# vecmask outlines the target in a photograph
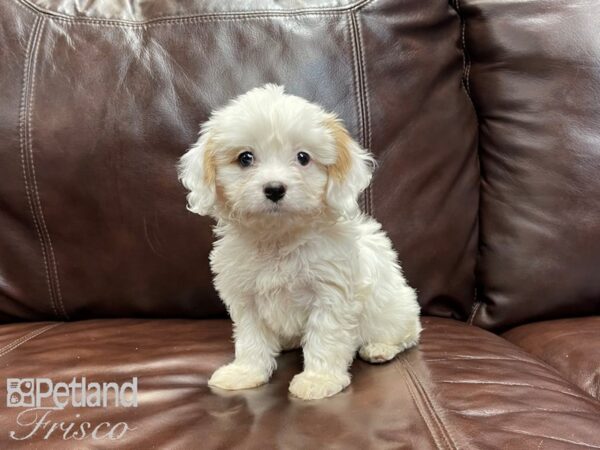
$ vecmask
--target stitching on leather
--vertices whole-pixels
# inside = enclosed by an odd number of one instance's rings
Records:
[[[239,22],[246,22],[252,20],[280,19],[304,17],[336,17],[341,14],[335,13],[321,13],[316,12],[296,15],[282,14],[260,14],[245,16],[228,17],[206,18],[197,18],[181,20],[176,20],[165,22],[143,24],[121,24],[107,23],[95,20],[90,20],[82,21],[65,19],[60,17],[49,16],[50,20],[60,22],[64,26],[73,26],[82,25],[123,29],[123,28],[142,29],[148,29],[164,25],[181,25],[188,24],[211,23],[226,22],[230,23]]]
[[[440,416],[440,412],[436,408],[428,394],[416,375],[412,371],[408,362],[407,363],[407,370],[417,390],[428,410],[430,415],[437,426],[442,437],[449,449],[458,449],[451,434],[447,427],[443,422]]]
[[[281,17],[319,15],[327,15],[332,16],[354,11],[358,11],[375,0],[359,0],[349,5],[340,7],[295,9],[286,11],[276,10],[257,10],[207,13],[181,17],[171,16],[166,16],[150,19],[146,21],[137,22],[119,19],[105,19],[85,17],[75,17],[48,10],[31,3],[29,0],[15,0],[19,6],[36,12],[60,21],[75,23],[83,23],[93,25],[99,25],[123,27],[149,27],[166,24],[223,21],[235,21],[239,19],[243,19],[267,17]]]
[[[355,14],[357,26],[358,38],[358,43],[361,57],[359,61],[361,66],[364,98],[364,116],[366,123],[366,127],[365,146],[367,150],[371,151],[372,143],[372,129],[371,124],[370,101],[368,78],[366,66],[366,60],[364,48],[363,35],[361,21],[357,11]],[[368,214],[374,215],[373,187],[376,178],[373,178],[370,184],[367,188],[365,194],[368,199]]]
[[[54,323],[32,331],[24,335],[1,348],[0,349],[0,357],[4,356],[17,348],[23,344],[44,333],[45,332],[62,324],[62,322]]]
[[[32,47],[38,32],[41,18],[37,17],[33,25],[32,31],[29,38],[26,50],[21,98],[19,116],[19,134],[20,148],[21,164],[29,209],[31,214],[41,247],[47,282],[52,308],[56,312],[50,280],[47,259],[37,218],[33,208],[28,180],[26,159],[28,159],[26,145],[25,135],[27,134],[25,118],[26,105],[30,71]]]
[[[470,58],[467,51],[466,40],[466,20],[463,16],[461,11],[460,0],[455,0],[454,3],[455,9],[457,13],[460,20],[461,26],[461,43],[463,59],[463,84],[467,93],[469,97],[471,97],[470,86],[470,77],[471,63]]]
[[[28,145],[29,125],[26,119],[27,102],[31,69],[33,48],[37,39],[41,27],[42,17],[37,17],[34,23],[27,47],[25,57],[23,81],[19,118],[19,132],[21,164],[29,209],[32,217],[41,248],[43,261],[52,310],[57,317],[58,315],[54,298],[54,294],[50,277],[48,258],[37,216],[34,209],[34,205],[30,191],[28,168],[29,166]]]
[[[352,57],[351,58],[352,66],[352,70],[354,97],[357,102],[356,113],[356,117],[358,128],[359,140],[363,141],[362,140],[361,118],[360,111],[360,98],[358,84],[358,80],[356,60],[356,45],[353,28],[352,16],[348,16],[347,21],[348,34],[351,46]],[[360,197],[361,207],[365,210],[365,198],[364,194]]]
[[[349,22],[350,26],[350,36],[352,47],[353,69],[355,95],[357,102],[357,117],[359,125],[359,136],[360,142],[363,147],[367,147],[367,125],[365,101],[365,93],[364,74],[363,72],[364,66],[361,60],[362,45],[360,37],[360,32],[356,13],[351,13]],[[367,214],[370,214],[370,195],[369,197],[370,185],[363,193],[361,197],[363,208]]]
[[[476,301],[476,302],[473,306],[472,311],[467,321],[467,322],[469,325],[473,325],[473,323],[478,312],[482,304],[482,301]]]
[[[50,288],[52,292],[53,309],[56,316],[60,316],[57,312],[57,299],[56,287],[54,283],[53,273],[51,269],[52,265],[52,259],[51,250],[48,246],[47,233],[39,197],[39,192],[36,179],[34,159],[32,129],[33,106],[38,54],[42,34],[45,27],[46,21],[42,16],[39,23],[39,28],[33,45],[29,63],[30,67],[28,77],[28,98],[25,103],[27,115],[25,119],[27,133],[25,133],[27,158],[30,187],[30,193],[37,222],[40,230],[40,234],[47,264],[46,269],[49,276]]]
[[[478,138],[479,130],[479,118],[476,106],[471,93],[470,82],[471,59],[467,49],[466,32],[466,19],[463,15],[461,9],[460,0],[451,0],[451,5],[453,5],[460,21],[461,31],[461,47],[463,59],[463,69],[462,82],[461,84],[470,101],[473,108],[478,126],[477,134],[476,138]],[[483,301],[477,299],[477,289],[475,288],[474,296],[476,301],[475,302],[471,314],[467,320],[468,325],[473,325],[473,323],[479,310],[483,303]],[[479,165],[480,178],[479,183],[479,195],[481,200],[481,177],[482,169],[478,150],[475,156]],[[478,212],[477,221],[478,227],[481,222],[480,219],[481,208],[479,208]]]
[[[57,263],[50,234],[46,225],[38,188],[36,175],[35,160],[33,150],[32,127],[32,120],[34,105],[37,63],[40,44],[46,20],[42,18],[37,37],[37,40],[33,47],[34,53],[31,57],[32,59],[31,80],[29,92],[27,127],[28,133],[27,138],[30,157],[31,173],[32,182],[34,189],[32,196],[37,207],[38,216],[42,231],[42,237],[46,240],[47,252],[50,258],[51,278],[54,281],[55,299],[63,318],[68,318],[62,299],[59,275],[58,277]]]
[[[449,448],[453,449],[457,449],[456,441],[453,436],[448,426],[443,422],[441,413],[437,408],[431,397],[413,370],[412,366],[409,361],[405,359],[405,361],[407,372],[410,378],[423,399],[424,403],[428,408],[431,416],[439,428],[441,434]]]
[[[358,118],[360,143],[364,148],[366,145],[366,139],[364,113],[364,100],[362,92],[363,87],[362,78],[361,62],[360,47],[359,34],[356,15],[352,13],[350,16],[353,57],[353,62],[355,82],[355,93],[357,101],[357,110]],[[366,188],[363,194],[364,211],[369,213],[369,208],[367,191],[368,187]]]
[[[40,244],[52,310],[55,316],[60,317],[59,308],[66,318],[61,295],[55,258],[51,240],[46,226],[41,205],[35,172],[35,165],[33,153],[32,134],[32,118],[38,50],[46,19],[40,16],[35,20],[26,52],[19,122],[19,133],[21,152],[21,161],[28,203]]]
[[[408,376],[404,378],[407,380],[406,385],[410,395],[416,407],[419,414],[425,423],[429,433],[438,449],[441,449],[442,447],[434,431],[428,414],[425,414],[424,407],[421,403],[417,397],[413,383],[412,379]]]
[[[37,11],[31,8],[20,3],[20,0],[14,0],[13,3],[16,6],[23,10],[24,10],[31,15],[35,17],[39,17],[39,15]]]
[[[438,449],[450,448],[447,442],[442,442],[441,439],[440,432],[432,421],[432,415],[424,401],[422,395],[420,395],[414,380],[409,371],[405,356],[400,356],[398,360],[403,369],[406,374],[405,378],[407,387],[412,399],[418,410],[419,414],[425,423],[430,434]]]

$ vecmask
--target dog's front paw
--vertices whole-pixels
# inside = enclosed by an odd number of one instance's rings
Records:
[[[233,362],[227,365],[223,366],[216,370],[208,381],[208,385],[212,387],[216,387],[227,390],[235,390],[248,389],[256,387],[266,383],[269,377],[267,371],[258,367]]]
[[[299,398],[305,400],[319,399],[332,396],[338,393],[350,384],[350,378],[348,374],[337,375],[328,373],[314,372],[309,372],[305,371],[293,377],[289,389],[290,393]]]

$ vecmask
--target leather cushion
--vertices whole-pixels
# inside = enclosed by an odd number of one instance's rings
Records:
[[[479,172],[475,154],[476,122],[473,108],[461,86],[462,54],[457,45],[460,30],[458,17],[445,0],[381,0],[374,2],[266,2],[259,11],[238,1],[206,2],[78,2],[6,0],[0,3],[0,98],[0,321],[107,317],[167,317],[206,318],[225,314],[212,286],[207,259],[212,240],[210,220],[193,215],[185,210],[185,191],[176,178],[176,161],[196,138],[200,122],[230,98],[268,81],[287,85],[288,91],[318,102],[342,116],[354,136],[377,154],[380,164],[372,186],[363,199],[363,207],[380,219],[400,254],[408,281],[418,289],[425,312],[466,319],[473,306]]]
[[[211,391],[206,384],[207,377],[220,365],[232,359],[231,325],[227,321],[151,320],[95,320],[49,325],[45,323],[5,325],[0,328],[0,345],[14,349],[1,352],[0,377],[47,377],[56,382],[84,376],[90,381],[123,381],[139,376],[139,406],[135,408],[67,408],[52,413],[53,420],[71,422],[77,413],[82,414],[78,420],[92,423],[125,421],[135,429],[110,445],[121,448],[245,448],[355,448],[484,449],[488,448],[563,449],[600,446],[597,424],[600,420],[600,404],[563,379],[552,369],[505,340],[486,331],[447,319],[425,318],[422,343],[390,363],[378,366],[356,361],[352,368],[353,381],[350,387],[335,397],[321,401],[305,402],[289,397],[287,389],[292,376],[301,370],[301,354],[297,351],[286,353],[278,359],[278,368],[270,384],[253,390],[233,392]],[[13,448],[8,432],[15,429],[16,416],[22,408],[5,408],[0,418],[0,448]],[[57,433],[44,442],[44,448],[80,448],[86,441],[63,441]],[[26,443],[35,448],[42,440],[33,438]],[[5,398],[5,382],[0,384],[0,398]]]
[[[478,295],[481,302],[472,323],[489,328],[503,329],[530,321],[600,313],[600,209],[598,205],[600,197],[600,103],[598,95],[600,88],[600,2],[583,0],[463,0],[458,3],[465,22],[466,51],[469,56],[465,72],[480,122],[479,148],[482,172],[481,184],[479,284]]]
[[[580,318],[549,321],[530,324],[518,327],[503,334],[505,338],[557,369],[563,376],[588,394],[600,400],[600,317]]]
[[[48,13],[63,16],[135,22],[163,20],[170,20],[232,12],[251,14],[270,12],[285,12],[306,9],[318,10],[323,8],[339,10],[352,8],[364,3],[365,0],[294,0],[246,0],[242,2],[235,2],[219,0],[204,0],[200,3],[196,0],[162,1],[116,0],[96,0],[92,2],[82,3],[77,0],[23,0],[23,2]]]

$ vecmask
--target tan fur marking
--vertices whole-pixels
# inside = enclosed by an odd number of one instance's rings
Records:
[[[205,145],[205,149],[203,157],[204,159],[203,164],[204,162],[204,180],[207,185],[211,185],[215,183],[216,179],[216,172],[215,151],[214,147],[211,141],[209,139]]]
[[[328,167],[328,174],[339,182],[343,181],[350,169],[352,164],[350,152],[350,147],[352,140],[348,132],[339,120],[335,119],[328,119],[326,125],[330,130],[334,138],[337,154],[336,163]]]

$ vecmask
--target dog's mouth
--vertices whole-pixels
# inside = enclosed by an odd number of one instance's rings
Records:
[[[278,215],[282,213],[283,212],[283,208],[281,204],[279,203],[273,203],[267,207],[266,213],[270,215]]]

